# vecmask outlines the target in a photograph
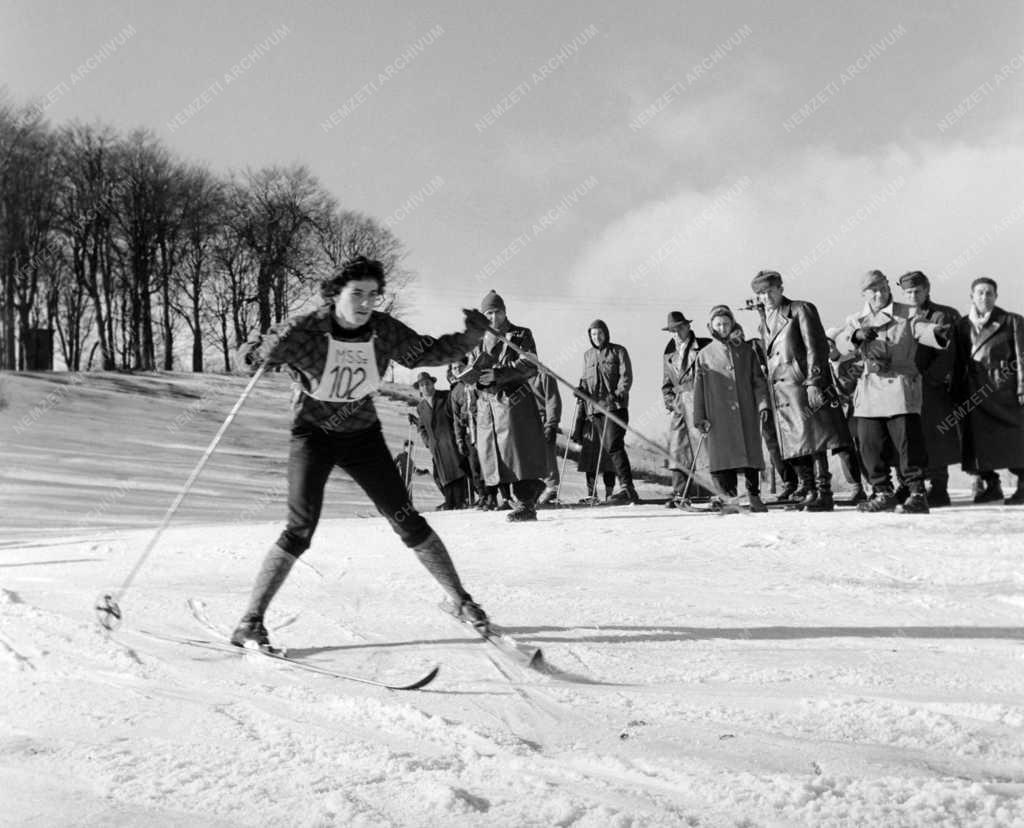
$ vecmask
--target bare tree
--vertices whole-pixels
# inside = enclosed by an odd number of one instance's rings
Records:
[[[402,293],[414,280],[414,275],[403,267],[403,262],[407,254],[401,241],[386,227],[373,218],[355,211],[342,210],[335,213],[328,224],[318,234],[318,241],[329,266],[333,268],[358,255],[363,255],[381,262],[387,279],[385,310],[395,316],[401,316],[403,309],[401,301]]]
[[[327,224],[334,206],[333,200],[306,167],[299,165],[286,168],[270,167],[255,171],[246,171],[230,190],[230,222],[232,230],[249,249],[257,266],[256,295],[260,329],[265,330],[286,316],[294,284],[303,282],[306,272],[317,269],[316,233]]]
[[[57,173],[59,182],[57,224],[75,280],[85,291],[91,301],[103,370],[114,370],[116,363],[114,268],[117,258],[112,239],[112,206],[116,181],[118,148],[116,135],[111,128],[73,123],[59,132]]]

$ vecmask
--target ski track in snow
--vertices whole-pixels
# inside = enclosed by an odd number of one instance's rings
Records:
[[[391,693],[315,676],[257,657],[216,653],[144,637],[134,627],[193,637],[201,631],[183,602],[194,595],[216,624],[227,628],[240,610],[270,530],[265,525],[172,529],[123,602],[126,627],[109,636],[92,619],[93,600],[130,567],[148,534],[127,532],[119,545],[37,543],[7,549],[0,612],[0,797],[10,824],[131,824],[278,825],[791,825],[1024,825],[1024,629],[1016,600],[1024,596],[1020,557],[987,516],[937,514],[908,531],[901,517],[767,515],[753,521],[667,515],[652,508],[623,507],[592,516],[547,511],[536,524],[517,527],[485,514],[432,515],[476,597],[520,639],[542,645],[553,665],[609,684],[563,683],[515,666],[437,612],[435,589],[378,518],[326,521],[309,556],[318,570],[298,566],[267,619],[277,640],[308,661],[374,676],[405,675],[437,660],[442,674],[425,693]],[[901,540],[899,545],[872,542],[879,526]],[[975,540],[958,548],[950,534]]]

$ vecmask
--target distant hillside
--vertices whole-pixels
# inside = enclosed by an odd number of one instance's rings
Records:
[[[89,532],[157,526],[246,385],[246,377],[219,374],[7,372],[0,374],[0,448],[4,462],[0,471],[0,538]],[[291,384],[286,374],[268,374],[258,384],[174,518],[174,525],[251,521],[283,522],[285,514],[285,487]],[[406,415],[417,399],[416,391],[404,384],[385,383],[376,403],[388,444],[396,454],[410,433]],[[363,493],[343,474],[337,471],[327,487],[324,518],[377,514]],[[666,478],[655,455],[630,447],[639,479],[663,482]],[[431,476],[418,476],[414,482],[414,501],[422,511],[432,510],[442,501]],[[583,476],[576,471],[574,450],[570,455],[562,496],[572,502],[583,495]],[[417,439],[416,462],[422,468],[430,468],[429,454]],[[661,486],[647,488],[648,496],[663,496]],[[560,437],[560,462],[564,445]]]
[[[52,530],[143,527],[157,525],[248,382],[246,378],[232,375],[83,373],[77,374],[39,372],[0,374],[0,446],[4,460],[0,473],[0,509],[4,533],[22,534]],[[252,393],[175,517],[175,524],[283,520],[291,383],[285,374],[267,374]],[[376,402],[388,443],[396,454],[408,434],[406,415],[415,392],[400,386],[388,386]],[[329,482],[324,517],[375,513],[364,495],[339,471]],[[413,483],[416,503],[426,511],[442,501],[431,478],[422,476]],[[421,467],[430,467],[426,449],[419,447],[416,460]]]

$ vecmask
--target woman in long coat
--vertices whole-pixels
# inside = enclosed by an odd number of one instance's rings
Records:
[[[470,355],[472,368],[467,377],[478,389],[476,412],[477,448],[485,485],[492,487],[509,482],[518,503],[508,517],[510,521],[536,520],[535,504],[543,485],[540,481],[547,475],[547,458],[541,422],[529,380],[537,371],[535,364],[507,345],[508,341],[532,355],[537,351],[531,329],[512,324],[506,317],[504,300],[492,290],[483,300],[480,308],[504,339],[487,332],[482,343]]]
[[[993,501],[1003,497],[997,470],[1009,468],[1018,478],[1016,492],[1005,500],[1007,504],[1024,504],[1024,318],[996,306],[997,286],[995,280],[980,278],[972,283],[972,306],[968,315],[959,320],[953,328],[959,374],[956,387],[961,401],[956,412],[967,411],[963,434],[963,469],[980,475],[987,488],[976,497],[977,502]],[[955,419],[951,418],[950,427],[956,427]]]
[[[706,440],[711,474],[724,496],[736,497],[738,472],[743,472],[751,507],[760,510],[764,508],[760,500],[758,471],[764,468],[761,440],[760,418],[770,411],[766,382],[751,345],[745,341],[735,345],[730,335],[736,323],[731,311],[725,304],[712,309],[709,325],[714,340],[697,355],[694,389],[694,422],[708,435]]]

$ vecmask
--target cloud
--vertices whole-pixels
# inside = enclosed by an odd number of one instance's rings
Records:
[[[877,266],[895,276],[911,268],[944,275],[942,291],[960,293],[960,283],[981,272],[1009,281],[1018,268],[1020,225],[1016,233],[1007,223],[1023,199],[1018,185],[1024,176],[1024,150],[1019,143],[995,141],[984,146],[918,144],[909,149],[891,145],[871,155],[845,154],[828,147],[808,147],[775,168],[735,170],[706,191],[687,186],[660,200],[646,203],[613,219],[579,255],[570,272],[572,291],[607,297],[620,297],[624,284],[647,297],[665,297],[666,305],[710,306],[722,300],[735,305],[749,293],[749,279],[759,268],[770,267],[782,270],[791,293],[818,302],[824,312],[847,314],[858,301],[856,278],[863,270]],[[961,261],[965,249],[975,249],[968,262]],[[961,256],[960,268],[949,267]]]

